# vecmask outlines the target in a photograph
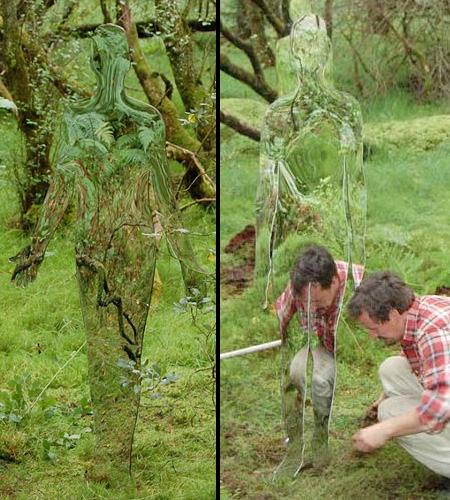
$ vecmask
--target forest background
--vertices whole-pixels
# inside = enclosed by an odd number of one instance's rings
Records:
[[[450,241],[450,218],[448,207],[450,179],[450,5],[447,1],[432,2],[424,0],[327,0],[295,3],[325,18],[333,49],[333,80],[336,88],[351,93],[361,104],[364,122],[364,158],[367,181],[368,219],[366,240],[367,272],[388,268],[400,274],[418,294],[435,293],[450,285],[448,249]],[[360,426],[362,417],[380,392],[377,369],[381,361],[398,351],[368,339],[367,333],[355,325],[349,325],[343,315],[338,332],[338,381],[330,435],[333,457],[331,465],[324,471],[305,470],[296,481],[272,482],[272,472],[282,459],[284,434],[281,419],[279,379],[281,357],[275,350],[222,361],[220,373],[220,400],[221,498],[271,500],[282,498],[305,500],[330,497],[336,499],[387,499],[414,500],[434,498],[441,479],[415,461],[395,443],[390,442],[376,453],[362,456],[352,450],[351,437]],[[228,0],[221,3],[220,74],[221,209],[220,213],[221,293],[221,352],[278,339],[277,321],[274,312],[262,312],[252,286],[254,251],[252,231],[259,156],[259,138],[263,116],[268,104],[277,98],[276,41],[290,34],[289,0]],[[310,242],[330,244],[328,228],[333,225],[333,213],[330,209],[328,219],[311,224],[284,241],[275,254],[278,273],[275,286],[279,288],[285,284],[298,250]]]
[[[203,499],[215,498],[215,302],[214,293],[215,241],[215,133],[215,40],[216,7],[214,0],[128,1],[100,0],[0,0],[0,304],[0,499],[19,499]],[[51,177],[61,114],[71,102],[93,95],[96,80],[89,67],[90,45],[89,34],[97,25],[107,22],[117,23],[125,28],[132,51],[132,68],[126,79],[127,94],[157,107],[166,122],[168,155],[173,189],[197,258],[211,276],[209,291],[201,309],[185,295],[178,263],[161,239],[157,264],[158,275],[147,326],[143,359],[147,359],[153,373],[153,389],[142,394],[142,404],[135,439],[133,464],[134,484],[118,485],[85,482],[84,472],[91,459],[94,444],[88,382],[84,330],[75,275],[73,234],[75,199],[48,248],[37,281],[24,290],[9,285],[14,265],[7,260],[28,243]]]

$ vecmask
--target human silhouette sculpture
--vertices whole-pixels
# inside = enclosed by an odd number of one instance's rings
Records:
[[[338,248],[349,265],[349,274],[357,270],[355,264],[364,264],[365,192],[362,158],[362,124],[360,108],[356,100],[347,94],[334,89],[324,75],[329,71],[331,46],[324,21],[313,13],[301,17],[292,25],[290,41],[290,62],[297,78],[296,87],[272,103],[265,114],[261,138],[260,169],[256,205],[256,250],[255,281],[260,302],[265,309],[273,299],[272,284],[277,271],[274,267],[274,254],[276,249],[287,236],[306,230],[311,223],[317,225],[333,248]],[[317,336],[313,334],[313,324],[318,325],[308,305],[300,324],[291,327],[284,338],[282,352],[282,411],[289,444],[285,457],[275,473],[284,472],[296,476],[310,457],[317,466],[329,462],[328,429],[335,384],[335,345],[330,347],[331,356],[326,367],[318,356],[311,360],[311,353],[317,348]],[[332,382],[332,395],[326,397],[327,407],[314,407],[313,420],[307,416],[305,410],[308,374],[306,369],[310,362],[313,376],[325,371]],[[305,438],[305,431],[312,431],[314,436],[310,442]],[[303,390],[299,391],[294,377],[302,380]],[[335,329],[340,315],[336,315],[334,323],[326,328]],[[354,281],[358,283],[360,276],[353,275]]]
[[[334,207],[334,226],[328,229],[337,245],[343,245],[342,253],[350,264],[364,262],[364,244],[366,197],[364,182],[362,155],[362,121],[360,107],[357,101],[350,95],[332,88],[325,78],[325,73],[330,56],[331,44],[326,32],[325,22],[316,15],[310,14],[302,17],[294,23],[291,32],[290,46],[291,64],[297,75],[297,87],[279,98],[268,107],[263,122],[260,150],[260,166],[256,202],[256,249],[255,278],[259,299],[263,308],[267,308],[272,298],[273,260],[275,248],[290,234],[294,234],[311,222],[313,201],[310,194],[325,180],[330,184],[330,200]],[[325,227],[328,220],[320,220]]]
[[[297,85],[298,80],[297,73],[291,54],[291,34],[278,39],[276,43],[276,64],[277,86],[278,95],[282,96],[292,91]],[[293,24],[300,19],[305,16],[313,13],[313,9],[311,4],[311,0],[291,0],[288,11],[290,20]],[[324,83],[333,87],[332,76],[332,54],[330,50],[324,73]]]
[[[143,338],[151,299],[157,251],[152,212],[156,210],[169,246],[180,262],[183,279],[187,287],[202,288],[203,277],[180,219],[171,189],[165,150],[165,128],[161,115],[154,107],[128,97],[124,90],[124,79],[131,66],[126,35],[122,28],[110,24],[99,27],[93,35],[91,65],[98,83],[95,95],[72,106],[63,116],[61,138],[54,174],[31,243],[11,259],[17,263],[12,279],[17,286],[26,286],[35,279],[48,245],[70,202],[74,187],[78,192],[78,205],[76,219],[76,271],[87,338],[88,368],[96,437],[95,466],[100,478],[102,467],[123,468],[127,473],[131,471],[131,451],[140,398],[138,374],[132,372],[140,369]]]

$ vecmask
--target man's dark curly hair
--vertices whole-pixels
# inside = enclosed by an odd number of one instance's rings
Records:
[[[373,273],[370,277],[363,280],[361,284],[356,290],[347,307],[347,312],[350,317],[354,319],[359,318],[362,313],[366,312],[373,321],[386,322],[389,318],[389,314],[392,309],[396,309],[400,313],[407,311],[410,307],[414,299],[414,292],[405,284],[403,280],[391,271],[381,271]]]
[[[333,277],[338,275],[337,267],[333,258],[326,248],[319,246],[310,246],[299,255],[293,268],[291,274],[291,284],[295,294],[300,295],[307,284],[317,282],[324,288],[329,288],[331,284]]]

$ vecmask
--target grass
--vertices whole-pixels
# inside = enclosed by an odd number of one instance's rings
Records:
[[[220,427],[221,473],[220,498],[224,500],[239,499],[276,500],[280,498],[311,500],[319,498],[348,499],[422,500],[434,498],[439,478],[414,460],[395,443],[391,442],[372,455],[358,455],[352,450],[351,437],[359,427],[359,420],[380,392],[377,369],[382,360],[398,351],[371,341],[366,333],[354,325],[348,325],[343,315],[338,334],[338,383],[331,427],[332,464],[321,474],[306,469],[296,481],[272,481],[272,472],[283,456],[283,432],[281,419],[279,382],[280,356],[275,350],[222,361],[220,381],[221,421]],[[445,141],[428,150],[399,148],[394,150],[379,148],[366,162],[369,207],[367,241],[367,271],[389,268],[401,274],[417,293],[433,293],[437,286],[450,284],[447,249],[450,238],[447,194],[450,189],[449,142]],[[220,244],[221,250],[233,235],[254,221],[254,204],[258,167],[258,144],[223,127],[221,133],[221,231]],[[221,352],[276,339],[278,335],[277,321],[273,311],[265,314],[260,310],[254,289],[250,288],[238,295],[223,287],[221,298]],[[384,99],[376,99],[363,103],[365,120],[373,127],[387,120],[409,120],[446,112],[449,103],[438,103],[419,106],[402,94],[393,94]],[[323,235],[312,232],[290,237],[278,251],[277,261],[291,262],[301,242],[313,238],[322,243]],[[241,89],[233,96],[227,84],[224,97],[241,96]],[[284,284],[288,278],[288,267],[279,279]],[[234,260],[232,256],[224,254],[223,261],[229,264]]]
[[[162,500],[209,500],[215,497],[215,472],[216,422],[212,391],[211,371],[202,348],[203,338],[193,324],[190,315],[173,312],[173,304],[183,297],[183,288],[178,264],[162,245],[157,269],[163,281],[163,293],[158,303],[152,304],[145,337],[143,358],[161,365],[181,376],[181,380],[162,388],[162,398],[157,401],[143,395],[135,438],[133,465],[133,482],[119,481],[110,487],[104,483],[87,483],[83,473],[91,461],[95,444],[91,428],[92,416],[81,412],[89,395],[86,353],[84,347],[55,378],[45,393],[46,398],[32,409],[19,424],[0,421],[0,498],[7,500],[51,499],[66,500],[104,499],[125,500],[137,499]],[[19,208],[9,180],[7,147],[15,142],[13,122],[2,114],[0,126],[3,139],[0,154],[0,164],[7,165],[0,172],[0,392],[12,395],[11,380],[27,378],[23,383],[25,407],[29,407],[37,395],[28,391],[34,382],[39,393],[84,342],[85,338],[75,276],[73,230],[69,223],[55,234],[36,281],[26,289],[17,289],[9,284],[13,267],[7,259],[20,250],[29,240],[10,224]],[[208,271],[213,272],[210,249],[215,249],[215,213],[194,206],[183,212],[185,227],[204,236],[193,236],[191,240],[198,259]],[[200,317],[200,322],[211,323],[213,313]],[[50,445],[51,459],[45,447],[46,440]],[[80,438],[63,439],[65,434]],[[24,416],[24,408],[17,412]]]

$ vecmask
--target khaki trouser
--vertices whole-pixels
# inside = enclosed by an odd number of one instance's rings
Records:
[[[384,391],[388,398],[379,405],[377,418],[381,421],[401,415],[418,406],[424,389],[420,384],[418,378],[414,375],[406,358],[399,356],[387,358],[380,366],[379,373]],[[429,434],[425,432],[395,438],[403,448],[407,451],[416,459],[437,474],[450,478],[450,424],[441,432],[437,434]]]
[[[333,395],[335,372],[335,362],[333,356],[320,346],[311,350],[313,361],[311,388],[313,406],[315,411],[324,417],[329,417]],[[307,361],[307,348],[303,347],[294,357],[290,366],[290,377],[291,381],[299,391],[301,396],[304,398]]]

